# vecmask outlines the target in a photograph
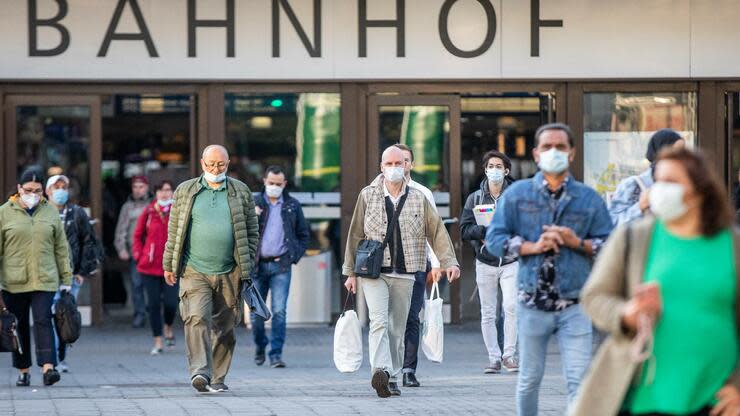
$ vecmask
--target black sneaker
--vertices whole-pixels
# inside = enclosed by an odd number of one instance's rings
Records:
[[[215,392],[224,392],[229,390],[229,388],[226,384],[222,383],[215,383],[210,385],[211,389]]]
[[[201,393],[204,393],[213,391],[212,387],[210,386],[210,382],[208,378],[202,375],[195,375],[191,380],[191,386]]]
[[[382,398],[386,398],[390,397],[392,393],[389,388],[389,374],[383,370],[379,369],[374,372],[371,381],[371,385],[375,390],[378,396]]]
[[[270,358],[270,364],[271,368],[285,368],[286,366],[286,364],[280,357]]]
[[[257,351],[255,355],[254,361],[257,366],[260,366],[264,364],[266,360],[266,356],[264,351]]]
[[[61,377],[60,376],[59,372],[55,369],[50,369],[43,373],[43,384],[46,386],[50,386],[54,384],[59,381]]]
[[[401,395],[401,391],[396,382],[389,382],[389,390],[392,396],[399,396]]]
[[[406,387],[420,387],[420,384],[416,377],[414,373],[404,373],[403,376],[403,386]]]
[[[30,386],[30,373],[26,372],[28,373],[20,373],[16,382],[16,386],[21,387],[26,387]]]

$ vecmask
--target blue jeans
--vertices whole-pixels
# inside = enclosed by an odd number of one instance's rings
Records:
[[[132,290],[132,301],[134,309],[134,316],[140,315],[145,317],[146,313],[147,307],[145,296],[144,281],[141,275],[138,271],[136,262],[132,259],[130,262],[130,271]]]
[[[572,402],[582,379],[590,363],[592,350],[592,324],[578,303],[558,312],[547,312],[525,307],[519,303],[517,311],[518,332],[520,360],[519,373],[516,396],[518,416],[536,416],[538,412],[538,396],[540,384],[545,370],[545,364],[548,342],[551,335],[555,334],[558,341],[564,375],[567,384],[568,402]]]
[[[258,272],[254,282],[261,296],[266,299],[269,291],[271,295],[272,328],[271,333],[271,348],[269,355],[271,359],[277,359],[281,357],[286,335],[286,311],[291,278],[291,269],[288,267],[287,273],[278,262],[260,262],[258,268]],[[264,352],[269,341],[266,335],[263,319],[252,312],[251,317],[254,339],[258,352]]]
[[[58,356],[58,361],[60,362],[65,360],[66,356],[66,350],[67,344],[61,343],[58,338],[56,328],[54,326],[54,343]],[[76,301],[79,293],[81,286],[73,276],[70,292]],[[53,300],[52,311],[53,313],[55,310],[55,306],[57,302],[61,296],[61,291],[58,290],[54,296]],[[52,324],[55,326],[54,319],[52,319]]]

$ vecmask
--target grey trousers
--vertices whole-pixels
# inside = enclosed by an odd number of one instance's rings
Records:
[[[180,311],[184,324],[185,340],[190,376],[201,375],[208,377],[212,383],[223,383],[231,363],[236,340],[234,330],[241,318],[240,291],[241,283],[237,269],[228,274],[214,275],[204,275],[187,266],[180,283],[179,295],[180,299]]]
[[[404,337],[413,288],[414,280],[392,277],[382,274],[378,279],[361,278],[360,282],[369,312],[369,352],[371,368],[373,372],[379,369],[387,371],[390,375],[390,381],[394,383],[402,369],[404,358]]]

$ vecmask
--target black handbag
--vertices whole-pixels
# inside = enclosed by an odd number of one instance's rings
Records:
[[[18,324],[16,316],[6,309],[1,296],[0,297],[0,352],[17,352],[22,354],[22,350],[17,333],[17,326]]]
[[[81,315],[78,309],[74,296],[66,290],[62,291],[59,299],[55,305],[55,311],[54,318],[57,335],[60,341],[65,344],[72,344],[79,339],[81,332]]]
[[[401,198],[395,210],[390,225],[390,232],[386,232],[386,236],[382,242],[365,239],[361,240],[356,251],[355,258],[354,274],[359,277],[375,279],[380,277],[383,260],[384,252],[392,234],[395,232],[395,228],[397,221],[406,199],[408,192],[406,192]]]

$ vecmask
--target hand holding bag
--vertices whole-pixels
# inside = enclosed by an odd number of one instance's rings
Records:
[[[18,325],[16,316],[7,310],[1,296],[0,297],[0,352],[15,352],[22,353],[22,349],[17,334],[17,325]]]
[[[242,285],[242,291],[241,295],[243,300],[252,312],[266,321],[271,319],[272,314],[254,284],[254,281],[250,279]]]
[[[363,347],[362,326],[354,309],[347,310],[347,305],[352,294],[349,293],[345,302],[342,314],[337,321],[334,334],[333,355],[335,366],[340,372],[345,373],[356,372],[361,367],[363,359]]]
[[[429,300],[425,300],[424,309],[424,322],[421,346],[426,358],[433,362],[441,363],[443,358],[444,340],[443,300],[440,298],[438,284],[436,281],[432,287]]]
[[[356,251],[354,271],[355,276],[375,279],[379,278],[383,262],[384,251],[395,229],[397,221],[408,194],[407,191],[401,198],[394,212],[390,225],[390,232],[387,232],[383,242],[365,239],[360,242]]]

